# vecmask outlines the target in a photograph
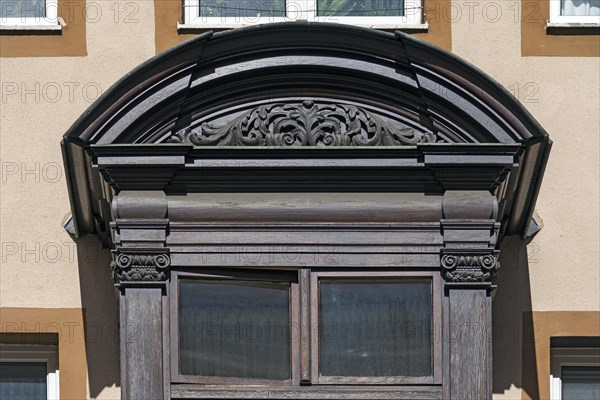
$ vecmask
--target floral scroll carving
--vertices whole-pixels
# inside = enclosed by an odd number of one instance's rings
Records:
[[[165,254],[139,254],[117,253],[111,265],[114,280],[117,285],[121,285],[125,283],[164,283],[168,278],[169,268],[171,261],[169,255]]]
[[[263,105],[246,112],[228,123],[218,125],[210,122],[204,122],[198,128],[180,130],[167,141],[173,143],[185,143],[201,146],[355,146],[390,146],[411,145],[440,141],[434,133],[420,131],[398,122],[393,123],[360,107],[344,104],[318,103],[309,100],[299,103],[282,103]]]
[[[474,252],[455,252],[443,254],[441,259],[442,273],[447,284],[482,284],[493,285],[495,282],[497,268],[498,270],[497,254],[487,251],[487,254]]]

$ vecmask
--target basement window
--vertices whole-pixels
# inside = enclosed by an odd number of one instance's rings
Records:
[[[600,400],[600,337],[583,337],[575,338],[561,337],[559,338],[551,338],[551,374],[550,379],[552,400]]]
[[[56,345],[31,344],[12,344],[1,343],[0,348],[0,399],[23,400],[59,400],[59,382],[58,353]]]

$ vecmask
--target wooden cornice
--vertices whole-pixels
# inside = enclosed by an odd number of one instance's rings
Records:
[[[333,24],[284,23],[200,36],[154,58],[131,72],[104,94],[64,135],[63,153],[76,235],[96,233],[108,247],[111,197],[123,190],[162,191],[170,195],[202,192],[415,192],[438,196],[449,190],[486,190],[497,196],[503,234],[530,234],[531,217],[551,145],[547,134],[524,108],[495,81],[458,57],[408,36]]]

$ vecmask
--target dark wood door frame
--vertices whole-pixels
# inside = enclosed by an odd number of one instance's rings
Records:
[[[507,91],[485,74],[455,56],[409,36],[332,24],[290,23],[203,34],[144,63],[109,90],[67,132],[62,144],[73,217],[67,227],[77,236],[95,233],[114,252],[113,275],[121,297],[121,355],[122,395],[123,399],[260,397],[321,398],[491,399],[491,293],[495,288],[499,242],[507,235],[533,236],[539,228],[531,217],[552,143],[543,129]],[[310,279],[311,272],[425,273],[440,278],[440,346],[441,372],[421,386],[396,384],[389,386],[318,385],[315,381],[315,364],[306,351],[299,354],[299,384],[287,387],[211,386],[192,384],[171,384],[172,318],[169,304],[171,271],[200,271],[234,267],[300,270],[299,280]],[[311,306],[306,293],[300,293],[299,318],[311,319]]]
[[[174,350],[170,337],[175,331],[164,304],[169,292],[166,287],[171,271],[183,270],[199,272],[234,266],[238,268],[303,268],[308,271],[345,271],[345,275],[367,270],[378,271],[364,274],[419,276],[435,274],[445,282],[435,295],[442,302],[441,331],[437,333],[436,358],[442,359],[439,380],[429,382],[427,396],[438,398],[488,398],[491,394],[491,346],[488,330],[491,326],[491,292],[494,288],[497,255],[496,240],[500,225],[496,220],[498,200],[488,192],[448,192],[443,196],[375,193],[358,195],[322,193],[270,194],[266,205],[263,197],[239,193],[192,196],[167,196],[161,192],[122,191],[114,200],[115,261],[113,265],[115,280],[122,293],[122,322],[126,335],[122,336],[124,394],[124,398],[136,398],[141,392],[145,397],[187,392],[202,397],[223,396],[223,389],[181,384],[171,386],[166,372],[172,370],[168,353]],[[287,396],[302,396],[310,389],[315,397],[323,395],[323,387],[314,385],[309,389],[305,386],[287,387]],[[398,396],[412,396],[413,387],[397,385],[394,390]],[[372,396],[376,389],[370,387],[368,394],[356,389],[351,396]],[[355,207],[361,204],[378,205],[360,214]],[[142,367],[144,377],[166,385],[151,385],[139,376]],[[254,397],[260,394],[243,389],[239,395]],[[305,374],[314,381],[316,364],[312,360],[312,371]],[[143,340],[130,340],[131,332],[139,332]],[[373,221],[373,210],[381,221]],[[338,386],[342,397],[346,386]],[[252,261],[244,258],[245,248]],[[203,215],[209,208],[211,216]]]

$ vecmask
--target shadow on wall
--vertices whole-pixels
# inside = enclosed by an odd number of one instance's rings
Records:
[[[538,267],[535,257],[536,249],[535,241],[531,243],[529,255],[527,246],[528,242],[524,241],[517,236],[504,237],[501,247],[500,260],[501,268],[498,274],[498,286],[493,303],[493,394],[503,394],[513,386],[527,392],[532,399],[539,399],[537,383],[523,382],[522,376],[523,368],[536,372],[535,354],[523,354],[523,341],[534,340],[533,335],[534,331],[531,316],[532,307],[529,274],[529,269]]]
[[[91,235],[78,239],[73,239],[77,247],[81,297],[84,316],[89,387],[91,398],[95,398],[107,387],[120,386],[119,320],[119,308],[117,291],[114,287],[110,269],[111,255],[110,250],[103,249],[98,239]]]

